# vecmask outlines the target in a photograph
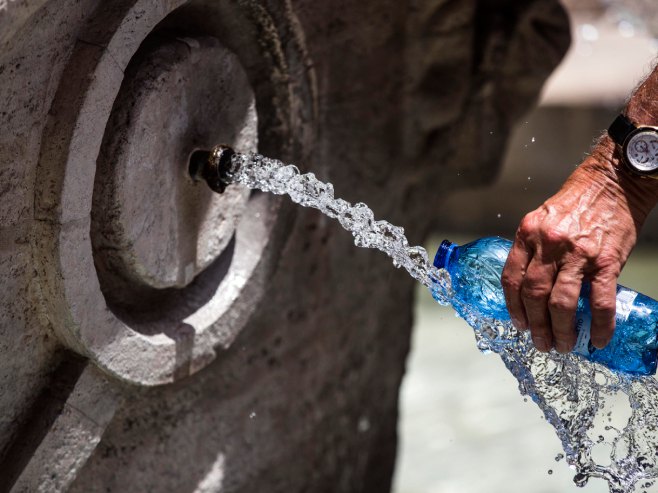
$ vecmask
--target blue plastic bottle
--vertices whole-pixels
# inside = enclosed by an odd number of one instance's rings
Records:
[[[579,337],[573,352],[593,361],[603,364],[612,369],[632,374],[649,375],[656,373],[658,345],[657,329],[658,315],[658,301],[619,285],[617,287],[616,328],[613,338],[604,349],[596,349],[590,342],[591,314],[589,304],[589,284],[584,282],[579,299],[575,325]],[[435,267],[446,269],[450,273],[455,299],[482,317],[490,317],[503,321],[509,321],[510,317],[506,307],[501,281],[501,273],[512,245],[511,241],[497,237],[488,237],[460,246],[445,240],[439,247],[434,262]],[[452,303],[456,310],[463,316],[459,303]]]

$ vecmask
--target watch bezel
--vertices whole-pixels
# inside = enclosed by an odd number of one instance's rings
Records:
[[[628,147],[631,140],[637,135],[641,133],[654,133],[658,138],[658,127],[648,126],[639,126],[630,132],[626,137],[622,145],[622,153],[624,161],[629,170],[638,175],[645,176],[658,176],[658,165],[652,170],[643,170],[636,168],[629,156]]]

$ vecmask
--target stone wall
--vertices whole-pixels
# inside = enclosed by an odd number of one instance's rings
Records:
[[[0,431],[0,491],[384,492],[389,489],[395,455],[398,390],[408,350],[413,283],[378,253],[356,249],[341,227],[312,211],[295,209],[287,200],[238,190],[220,197],[191,181],[186,167],[192,151],[223,141],[293,162],[334,183],[338,196],[368,203],[378,217],[405,226],[414,244],[423,240],[445,191],[487,182],[496,176],[508,129],[534,102],[544,79],[569,45],[567,19],[556,0],[509,2],[450,0],[317,1],[313,0],[55,0],[35,2],[18,0],[0,4]]]

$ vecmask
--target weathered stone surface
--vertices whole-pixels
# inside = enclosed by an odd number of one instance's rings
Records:
[[[186,162],[193,151],[199,148],[210,149],[216,142],[228,142],[244,152],[257,151],[257,121],[254,98],[238,59],[214,38],[180,38],[146,50],[124,74],[122,88],[115,101],[98,162],[92,211],[92,239],[97,263],[109,277],[124,277],[131,283],[160,289],[186,286],[222,253],[233,236],[238,221],[246,206],[249,190],[232,186],[223,195],[215,194],[203,183],[195,183],[181,164]],[[115,280],[113,285],[105,290],[125,288],[121,279]]]
[[[413,243],[421,241],[440,205],[442,191],[488,181],[495,175],[510,124],[534,102],[543,79],[563,54],[568,38],[566,20],[557,1],[501,2],[466,0],[351,1],[273,0],[72,2],[53,0],[21,12],[24,2],[9,4],[20,27],[0,39],[5,49],[0,57],[0,208],[1,366],[0,381],[0,469],[13,471],[3,486],[36,484],[46,471],[61,479],[46,483],[53,491],[328,491],[387,492],[395,456],[397,395],[410,340],[412,282],[379,254],[355,249],[345,231],[318,214],[263,195],[252,195],[236,227],[236,236],[224,260],[201,266],[194,282],[180,281],[181,257],[161,257],[172,269],[148,276],[149,296],[117,301],[103,294],[102,254],[91,233],[94,197],[107,192],[117,207],[126,207],[125,189],[138,182],[111,179],[119,188],[109,193],[103,178],[111,177],[112,160],[103,155],[103,141],[122,140],[121,149],[151,152],[138,128],[159,128],[129,110],[134,127],[112,119],[113,106],[137,53],[151,42],[167,45],[181,38],[214,38],[239,59],[254,95],[260,149],[331,181],[341,197],[368,202],[378,216],[405,226]],[[40,403],[59,367],[74,359],[64,346],[89,361],[79,377],[68,371],[72,383],[56,398],[72,406],[85,396],[85,374],[100,378],[116,398],[110,406],[99,399],[84,402],[90,421],[79,425],[64,405],[48,419],[40,416]],[[151,103],[163,111],[171,104],[173,117],[162,129],[197,115],[214,125],[196,95],[188,109],[176,97]],[[139,258],[138,240],[144,232],[134,220],[127,241],[110,241]],[[122,263],[128,292],[145,279],[130,258]],[[161,221],[151,230],[164,252],[176,250]],[[55,424],[24,440],[34,421]],[[209,88],[212,71],[199,71],[200,87]],[[181,291],[163,291],[153,279],[165,279]],[[146,96],[157,95],[157,87],[177,87],[156,79]],[[102,224],[110,213],[102,207],[93,216]],[[180,131],[175,137],[193,147],[191,136]],[[144,193],[144,207],[149,208],[157,195]],[[188,217],[174,201],[172,215]],[[128,152],[118,163],[125,168],[131,161]],[[117,406],[116,414],[100,412]]]
[[[34,185],[43,122],[71,47],[71,39],[79,30],[82,23],[82,12],[91,7],[91,2],[75,2],[45,3],[38,17],[20,14],[28,2],[10,4],[11,20],[7,21],[1,11],[2,34],[13,31],[13,36],[4,44],[0,58],[0,183],[0,299],[0,357],[2,361],[0,373],[0,455],[4,456],[10,444],[19,439],[17,433],[29,412],[31,406],[48,381],[48,376],[59,360],[57,341],[47,328],[47,319],[35,299],[40,287],[35,281],[34,268],[30,242],[30,231],[33,223]],[[68,13],[58,25],[50,22],[61,8]],[[29,17],[30,28],[19,29]],[[29,9],[38,4],[29,2]]]
[[[11,489],[12,492],[23,493],[62,491],[67,489],[100,441],[101,437],[121,400],[120,390],[112,386],[104,375],[94,365],[87,365],[80,373],[66,400],[57,411],[56,416],[45,435],[39,442]]]
[[[255,147],[256,128],[252,94],[234,56],[212,38],[185,38],[154,33],[143,41],[139,36],[120,42],[121,54],[94,43],[77,40],[48,115],[36,175],[33,245],[43,304],[56,333],[69,348],[86,356],[117,379],[144,385],[158,385],[198,371],[215,357],[215,346],[229,345],[265,292],[260,279],[278,250],[277,236],[270,234],[277,220],[277,201],[272,197],[260,197],[246,202],[247,191],[231,191],[226,197],[213,199],[206,211],[195,212],[190,206],[197,208],[209,203],[209,193],[191,182],[186,159],[202,143],[208,147],[214,139],[230,139],[247,150]],[[153,14],[140,17],[144,4],[125,2],[123,10],[100,5],[95,16],[120,19],[102,26],[93,21],[80,37],[104,41],[109,47],[129,29],[145,34],[156,23]],[[135,56],[123,72],[120,67],[127,53]],[[180,3],[175,2],[160,11],[163,17]],[[208,78],[204,84],[193,82],[199,72]],[[187,224],[171,232],[172,220]],[[240,215],[248,219],[238,224]],[[224,221],[217,209],[223,209]]]

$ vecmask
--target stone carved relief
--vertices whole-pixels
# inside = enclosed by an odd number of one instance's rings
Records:
[[[21,190],[33,190],[34,209],[13,220],[10,208],[2,225],[7,237],[29,243],[35,275],[29,287],[32,329],[48,337],[52,357],[42,370],[41,382],[60,361],[67,367],[67,348],[92,361],[102,372],[87,367],[80,376],[96,383],[83,386],[84,390],[111,381],[150,386],[172,382],[197,372],[216,357],[216,348],[228,348],[262,297],[291,214],[279,214],[280,200],[235,188],[219,198],[191,180],[186,162],[193,149],[227,141],[244,151],[270,148],[285,158],[303,155],[311,137],[308,116],[297,115],[301,109],[313,116],[309,73],[289,74],[304,57],[288,61],[268,14],[258,3],[161,1],[89,2],[79,5],[50,1],[40,10],[23,8],[2,19],[17,34],[1,38],[7,50],[0,73],[7,67],[13,83],[4,85],[6,102],[22,81],[14,75],[26,58],[23,52],[53,41],[51,58],[59,64],[50,81],[33,89],[47,91],[46,96],[25,95],[33,100],[42,99],[43,118],[35,118],[30,139],[21,135],[21,125],[14,125],[3,156],[10,165],[21,151],[32,153],[33,173],[15,178]],[[84,436],[68,436],[46,431],[62,420],[41,419],[39,439],[23,443],[10,419],[2,427],[9,438],[3,446],[7,473],[0,482],[3,490],[13,484],[16,491],[60,490],[74,479],[77,467],[54,459],[46,468],[45,456],[57,447],[57,441],[80,443]],[[35,36],[45,15],[65,19],[59,26],[66,36]],[[75,382],[48,400],[67,400],[61,414],[74,407]],[[3,114],[9,124],[14,117],[29,121],[16,104],[8,103]],[[70,468],[66,475],[53,474],[50,482],[42,479],[58,468]],[[108,398],[114,404],[105,406],[108,422],[119,400]],[[8,266],[18,258],[8,241]],[[97,444],[105,425],[98,424],[92,443]],[[303,52],[303,48],[289,42],[285,50]],[[12,385],[2,393],[10,406]],[[26,427],[35,421],[24,414]],[[42,63],[38,54],[32,65]]]
[[[76,44],[55,99],[45,131],[36,183],[36,259],[42,277],[43,301],[55,332],[72,349],[88,357],[106,371],[120,379],[144,385],[162,384],[197,371],[215,358],[214,347],[229,345],[263,294],[255,271],[275,249],[268,241],[277,216],[271,210],[272,198],[258,197],[246,202],[248,191],[235,189],[222,197],[216,197],[186,176],[185,160],[195,148],[227,140],[248,152],[257,148],[257,115],[248,80],[236,57],[222,47],[216,38],[173,37],[163,29],[149,39],[148,35],[164,17],[185,2],[177,2],[150,18],[136,15],[148,6],[136,4],[114,26],[92,25]],[[101,10],[95,17],[102,20],[109,15]],[[147,45],[144,56],[138,50],[139,44]],[[129,28],[134,36],[130,39],[123,33]],[[203,73],[204,84],[196,79]],[[206,269],[213,274],[200,275]]]
[[[206,139],[234,138],[315,172],[351,200],[366,200],[378,215],[404,225],[419,242],[443,191],[493,177],[510,124],[535,98],[542,81],[565,48],[566,23],[557,2],[535,0],[522,8],[509,1],[500,13],[486,2],[464,1],[231,0],[85,1],[52,0],[15,4],[0,16],[0,194],[0,288],[6,295],[1,299],[0,446],[0,490],[27,491],[387,491],[395,458],[397,395],[409,342],[411,282],[371,252],[356,251],[341,229],[314,214],[262,195],[241,193],[219,199],[199,190],[200,210],[184,173],[186,155]],[[216,79],[229,72],[224,93],[236,95],[235,107],[206,97]],[[161,166],[154,190],[148,190],[150,162]],[[544,58],[534,58],[524,47],[543,43]],[[209,312],[194,323],[179,323],[205,306]],[[198,240],[208,234],[215,246],[204,252]],[[203,212],[229,207],[222,221]],[[478,150],[493,124],[496,134]],[[139,212],[140,201],[155,208]]]
[[[406,135],[409,152],[421,159],[429,158],[425,176],[415,178],[420,181],[436,181],[429,177],[440,168],[442,181],[453,180],[457,186],[476,186],[491,182],[499,171],[505,140],[501,135],[507,135],[513,125],[536,101],[544,81],[565,54],[570,42],[568,18],[558,2],[540,0],[525,2],[480,0],[471,2],[440,0],[414,0],[411,5],[408,27],[407,69],[409,74],[407,93],[409,98]]]

